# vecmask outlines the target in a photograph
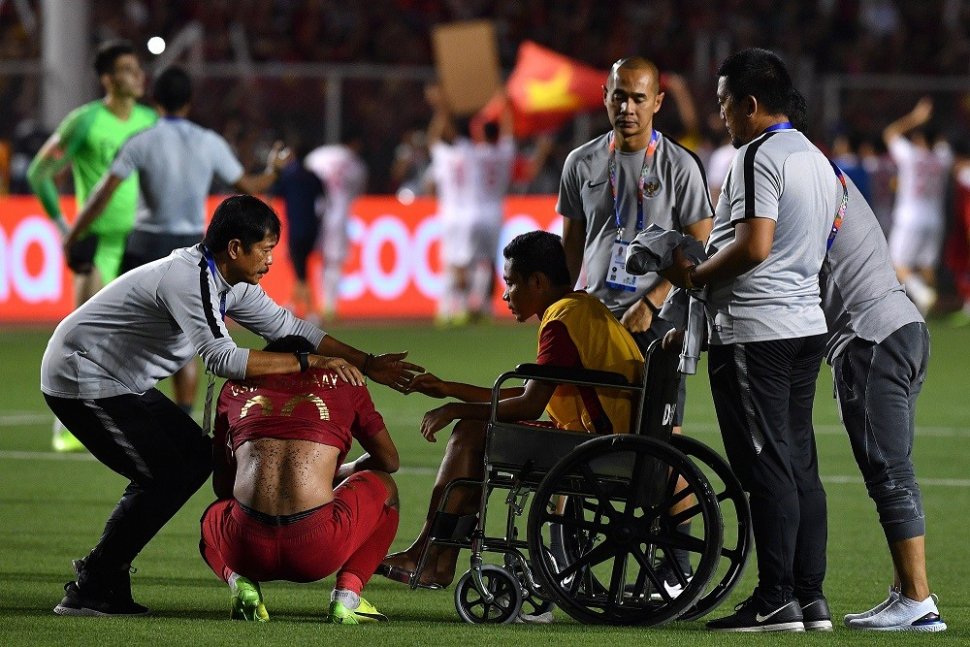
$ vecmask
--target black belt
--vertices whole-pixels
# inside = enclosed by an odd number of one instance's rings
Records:
[[[237,504],[243,512],[257,521],[266,525],[275,526],[287,526],[298,522],[308,517],[327,504],[315,507],[311,509],[287,515],[272,515],[253,509],[237,500]]]

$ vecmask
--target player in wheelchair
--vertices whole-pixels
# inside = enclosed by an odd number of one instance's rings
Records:
[[[580,622],[653,625],[679,618],[694,619],[710,611],[729,593],[741,575],[750,545],[750,511],[738,481],[718,454],[695,439],[670,435],[677,399],[676,355],[651,346],[646,365],[632,338],[599,301],[571,287],[559,238],[545,232],[532,232],[515,238],[504,250],[505,301],[519,322],[536,315],[540,320],[537,360],[500,376],[492,389],[443,380],[429,373],[414,378],[410,390],[434,397],[457,399],[425,414],[420,431],[432,443],[436,433],[457,419],[436,479],[422,531],[407,550],[386,557],[377,572],[415,588],[441,588],[453,582],[459,550],[471,548],[471,567],[454,588],[458,614],[468,622],[505,622],[547,616],[554,602]],[[694,577],[680,581],[676,592],[666,585],[662,567],[676,552],[689,553]],[[505,531],[495,536],[485,522],[490,494],[507,489]],[[502,553],[505,567],[483,562],[485,552]],[[508,379],[527,379],[524,387],[502,388]],[[677,530],[687,521],[694,530],[688,537]],[[524,533],[517,520],[528,510]],[[545,408],[550,421],[536,421]]]
[[[516,236],[504,249],[503,277],[506,287],[502,296],[516,320],[523,323],[535,315],[540,321],[536,364],[545,367],[585,368],[616,373],[636,383],[642,371],[642,356],[631,336],[597,299],[572,287],[560,238],[542,230]],[[456,419],[431,495],[427,516],[422,531],[407,550],[386,557],[379,572],[394,580],[436,589],[450,584],[454,577],[459,548],[443,546],[427,546],[432,523],[447,485],[456,480],[482,481],[486,431],[490,415],[491,389],[444,380],[427,373],[412,379],[410,390],[438,398],[458,399],[428,412],[421,423],[421,434],[430,442],[435,442],[437,433]],[[495,416],[502,421],[536,421],[546,410],[552,427],[596,434],[628,433],[630,426],[633,399],[630,393],[607,388],[560,386],[532,379],[523,387],[502,389]],[[478,512],[480,488],[459,487],[449,496],[444,512],[459,517]],[[413,573],[426,546],[428,550],[423,573]]]

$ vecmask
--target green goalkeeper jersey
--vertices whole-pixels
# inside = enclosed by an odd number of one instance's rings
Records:
[[[90,193],[103,175],[109,168],[118,150],[130,136],[153,125],[157,119],[156,112],[145,106],[136,103],[127,120],[121,120],[108,109],[101,99],[84,105],[71,112],[58,127],[57,132],[72,167],[78,211],[85,203]],[[131,230],[134,220],[138,199],[139,188],[137,174],[132,174],[118,186],[103,212],[90,227],[91,233],[104,234],[125,234]]]

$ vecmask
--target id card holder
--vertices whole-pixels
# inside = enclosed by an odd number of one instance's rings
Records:
[[[628,273],[625,269],[626,255],[629,244],[618,238],[614,243],[611,253],[605,282],[607,286],[613,289],[618,289],[626,291],[636,291],[637,287],[637,277]]]

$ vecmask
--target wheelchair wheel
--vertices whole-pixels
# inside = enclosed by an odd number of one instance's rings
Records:
[[[517,579],[501,566],[488,564],[481,567],[482,581],[486,590],[494,597],[489,603],[474,585],[473,571],[469,570],[460,579],[455,590],[455,603],[458,614],[464,621],[474,624],[500,624],[512,622],[518,615],[522,605],[522,591]]]
[[[753,541],[751,514],[748,499],[740,483],[727,463],[716,451],[698,440],[675,433],[671,439],[673,446],[701,465],[715,492],[724,526],[724,536],[720,562],[705,592],[690,610],[681,615],[679,620],[695,620],[713,610],[732,590],[742,576]]]
[[[561,608],[573,618],[586,623],[655,625],[676,619],[699,599],[717,564],[722,538],[722,524],[717,501],[709,482],[691,460],[668,443],[645,437],[620,435],[597,438],[584,443],[558,462],[539,484],[530,509],[528,525],[528,544],[533,566],[544,588]],[[664,558],[672,558],[674,548],[688,552],[695,575],[677,595],[665,587],[659,564]],[[680,534],[676,527],[689,518],[692,522],[691,535]],[[671,507],[682,507],[694,496],[688,511],[671,514]],[[681,478],[686,482],[686,488],[676,488]]]

